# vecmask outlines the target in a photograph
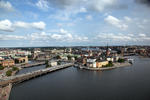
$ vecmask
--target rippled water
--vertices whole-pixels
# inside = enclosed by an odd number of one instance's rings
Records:
[[[133,65],[129,67],[118,68],[116,69],[104,71],[89,71],[87,70],[79,69],[72,67],[60,70],[28,81],[13,86],[10,96],[10,100],[150,100],[150,59],[148,58],[143,58],[135,57],[135,61]]]

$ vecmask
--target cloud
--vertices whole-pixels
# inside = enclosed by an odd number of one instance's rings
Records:
[[[87,15],[86,18],[88,20],[92,20],[93,19],[92,15]]]
[[[13,11],[14,9],[10,2],[6,1],[6,2],[2,0],[0,0],[0,9],[2,9],[8,11]]]
[[[47,9],[49,4],[50,7],[61,9],[59,10],[70,9],[74,9],[72,8],[80,9],[81,12],[87,12],[87,9],[92,11],[96,11],[101,12],[106,9],[120,9],[127,8],[127,5],[123,4],[120,4],[119,0],[46,0],[48,1],[43,0],[43,1],[40,0],[35,4],[39,6],[39,8],[43,8],[41,9],[45,8]]]
[[[109,41],[117,43],[126,42],[132,42],[132,44],[137,42],[146,41],[150,41],[150,37],[143,33],[137,34],[125,34],[127,35],[120,33],[116,34],[118,33],[100,33],[97,38],[98,39],[106,41],[106,40]]]
[[[71,7],[83,1],[81,0],[48,0],[48,2],[49,2],[51,6],[56,7],[61,9],[65,9],[69,7]]]
[[[65,30],[61,28],[59,32],[56,34],[52,34],[51,38],[52,36],[52,38],[58,40],[64,41],[68,42],[66,41],[70,42],[68,41],[73,42],[82,42],[80,41],[84,42],[82,41],[88,41],[88,37],[83,36],[79,36],[71,33],[66,30]]]
[[[142,37],[146,37],[146,34],[140,33],[139,36]]]
[[[12,29],[12,24],[9,20],[5,19],[5,20],[0,21],[0,30],[10,32],[14,31],[13,27]]]
[[[129,17],[127,16],[124,17],[125,21],[130,22],[133,20]]]
[[[118,0],[91,0],[93,1],[89,1],[88,5],[89,9],[100,12],[104,10],[105,8],[110,7],[116,5],[117,1]]]
[[[128,34],[125,35],[120,33],[119,34],[109,33],[102,33],[97,36],[100,38],[105,39],[109,39],[113,41],[127,41],[132,40],[132,35]]]
[[[146,6],[150,7],[150,0],[136,0],[134,1],[140,4],[146,5]]]
[[[29,23],[20,21],[17,21],[13,23],[7,19],[3,20],[1,20],[0,23],[0,30],[2,31],[11,32],[16,31],[14,30],[18,27],[23,28],[34,28],[40,30],[44,30],[46,26],[46,24],[42,21]]]
[[[42,10],[47,11],[49,7],[48,4],[49,3],[45,0],[39,0],[36,4],[37,7]]]
[[[46,25],[43,21],[30,23],[19,21],[15,22],[14,25],[15,27],[28,28],[34,28],[40,30],[46,29],[45,28]]]
[[[110,16],[107,16],[104,20],[111,25],[121,29],[124,30],[126,30],[128,27],[128,25],[124,24],[122,21],[117,18],[113,16],[109,15]]]
[[[0,40],[23,40],[27,38],[23,36],[13,35],[8,35],[0,34]]]

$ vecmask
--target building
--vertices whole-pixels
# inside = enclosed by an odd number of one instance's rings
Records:
[[[96,63],[96,67],[99,67],[97,68],[102,67],[108,64],[109,62],[105,60],[97,60]]]
[[[106,60],[108,61],[110,61],[114,62],[114,58],[112,57],[107,57]]]
[[[53,67],[53,66],[57,66],[57,62],[55,61],[51,61],[47,63],[49,64],[47,65],[49,65]]]
[[[15,63],[13,59],[9,59],[1,61],[1,65],[4,67],[10,67],[15,65]]]
[[[26,56],[24,57],[14,57],[15,61],[15,63],[28,63],[28,57]]]
[[[87,58],[87,63],[86,63],[88,67],[92,67],[96,68],[96,59],[93,59],[89,58],[88,60]]]

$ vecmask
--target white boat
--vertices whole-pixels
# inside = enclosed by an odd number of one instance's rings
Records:
[[[128,59],[128,62],[132,64],[134,63],[134,59]]]

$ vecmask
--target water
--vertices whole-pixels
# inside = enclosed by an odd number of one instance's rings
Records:
[[[80,69],[79,69],[72,67],[60,70],[28,81],[13,86],[10,96],[10,100],[150,100],[150,77],[149,79],[150,73],[150,59],[146,58],[140,58],[136,57],[134,63],[131,67],[127,67],[119,68],[111,70],[103,71],[91,71]]]

